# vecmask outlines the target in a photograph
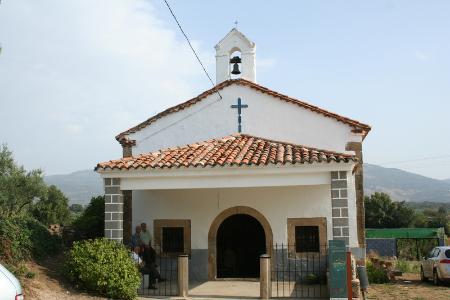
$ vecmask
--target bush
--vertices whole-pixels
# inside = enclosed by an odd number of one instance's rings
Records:
[[[30,238],[32,246],[31,252],[33,257],[38,259],[41,258],[54,255],[58,253],[62,250],[62,239],[57,235],[52,234],[48,231],[47,227],[42,224],[36,220],[31,218],[25,220],[24,224],[28,229],[30,233]]]
[[[61,248],[61,239],[57,236],[50,234],[46,227],[34,219],[25,217],[17,218],[6,218],[0,219],[0,259],[7,264],[15,265],[32,257],[35,258],[41,258],[47,255],[55,255]]]
[[[373,263],[369,261],[366,263],[366,267],[369,283],[388,283],[389,279],[387,274],[384,270],[376,268],[373,264]]]
[[[121,244],[101,238],[102,239],[80,241],[73,244],[73,248],[68,252],[65,268],[65,272],[70,280],[81,287],[108,297],[116,299],[134,299],[137,295],[137,290],[140,284],[141,277],[137,268],[125,247]]]
[[[420,269],[420,262],[418,261],[409,261],[401,259],[399,259],[396,264],[396,268],[400,271],[404,273],[419,273]]]
[[[15,219],[5,218],[0,220],[0,260],[7,264],[17,264],[21,261],[28,260],[31,256],[32,242],[30,238],[30,234],[29,230],[21,225],[23,225]]]

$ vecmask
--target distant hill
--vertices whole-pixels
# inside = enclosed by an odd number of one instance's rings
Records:
[[[89,203],[91,198],[94,196],[102,195],[104,191],[100,175],[92,170],[81,170],[69,174],[59,175],[55,175],[45,176],[44,179],[47,184],[57,186],[69,199],[71,204],[76,203],[82,204],[84,205]]]
[[[368,195],[376,191],[389,193],[394,200],[400,201],[423,202],[421,201],[436,202],[446,202],[450,203],[450,179],[444,180],[437,180],[416,174],[393,168],[386,168],[369,164],[365,164],[364,169],[364,184],[365,194]],[[64,175],[53,175],[44,177],[47,184],[53,184],[63,191],[68,197],[72,203],[88,204],[91,197],[103,194],[103,188],[100,176],[92,170],[83,170]]]
[[[433,202],[450,202],[450,180],[440,180],[434,179],[413,173],[393,168],[386,168],[369,164],[364,164],[364,184],[365,194],[368,195],[376,191],[386,192],[391,195],[391,198],[398,201],[403,201],[420,202],[424,201]]]

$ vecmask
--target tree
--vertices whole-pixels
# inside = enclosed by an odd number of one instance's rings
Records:
[[[72,212],[77,214],[83,212],[83,208],[84,209],[82,205],[80,204],[75,203],[71,205],[70,204],[69,210]]]
[[[43,180],[42,171],[38,169],[27,172],[22,166],[18,166],[14,160],[12,152],[8,150],[7,146],[3,145],[0,150],[0,217],[10,217],[12,216],[28,214],[33,204],[33,201],[38,200],[46,196],[47,188]]]
[[[104,196],[99,196],[95,197],[92,197],[90,203],[79,217],[75,220],[73,224],[73,228],[75,231],[75,239],[92,239],[104,236],[104,225],[105,213],[104,215],[105,205]]]
[[[438,210],[427,209],[422,213],[426,216],[427,220],[427,227],[434,228],[444,227],[445,232],[448,236],[450,233],[450,228],[449,219],[448,215],[447,210],[445,207],[441,206]]]
[[[404,202],[393,202],[388,194],[376,192],[369,197],[365,196],[365,213],[366,217],[365,224],[366,228],[393,228],[408,227],[412,225],[415,219],[415,214],[413,209],[408,207]]]
[[[46,225],[55,224],[65,224],[69,221],[70,212],[68,206],[68,199],[56,186],[52,185],[48,188],[46,197],[41,198],[33,207],[33,215],[37,220]]]

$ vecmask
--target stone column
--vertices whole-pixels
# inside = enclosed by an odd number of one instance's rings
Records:
[[[124,190],[123,192],[122,190],[123,196],[123,241],[125,245],[129,245],[131,242],[131,237],[133,233],[132,222],[132,191],[130,190]]]
[[[271,278],[271,258],[269,255],[265,254],[260,256],[260,299],[270,299],[272,294],[271,289],[272,285]]]
[[[363,160],[362,143],[358,142],[351,142],[347,144],[346,149],[348,151],[354,151],[356,156],[358,160],[356,167],[354,171],[355,176],[356,196],[356,202],[357,210],[356,214],[357,218],[357,232],[359,247],[364,248],[366,247],[365,238],[365,214],[364,199],[363,176]]]
[[[120,178],[104,178],[105,198],[105,237],[108,239],[117,241],[122,243],[123,237],[123,197],[122,192],[120,189]]]
[[[181,297],[186,298],[188,295],[189,284],[189,280],[188,273],[189,275],[188,264],[188,255],[183,254],[178,256],[178,296]]]
[[[347,246],[349,245],[349,228],[348,207],[347,184],[347,171],[332,171],[331,174],[331,191],[332,213],[333,239],[338,240],[344,240]]]
[[[123,193],[123,241],[125,245],[129,245],[131,241],[131,237],[133,233],[132,222],[132,190],[124,190]],[[130,157],[132,156],[132,146],[135,145],[135,142],[131,142],[127,143],[123,142],[122,144],[123,152],[123,158]]]

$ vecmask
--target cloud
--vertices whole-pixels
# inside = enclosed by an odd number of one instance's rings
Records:
[[[256,61],[256,65],[259,70],[259,68],[264,69],[269,69],[275,66],[277,62],[277,59],[273,58],[258,58],[257,56]]]
[[[6,0],[0,7],[0,42],[3,48],[0,57],[0,142],[7,142],[19,161],[29,168],[41,167],[49,173],[66,172],[94,166],[97,161],[120,157],[121,149],[113,137],[118,133],[149,117],[154,113],[188,98],[209,87],[205,84],[204,75],[186,44],[172,24],[168,24],[159,18],[151,2],[135,0],[102,0],[40,1]],[[214,53],[203,50],[200,41],[194,41],[195,46],[208,63],[213,62]]]
[[[416,59],[424,61],[429,59],[429,56],[425,53],[419,50],[415,50],[413,54],[413,55]]]

